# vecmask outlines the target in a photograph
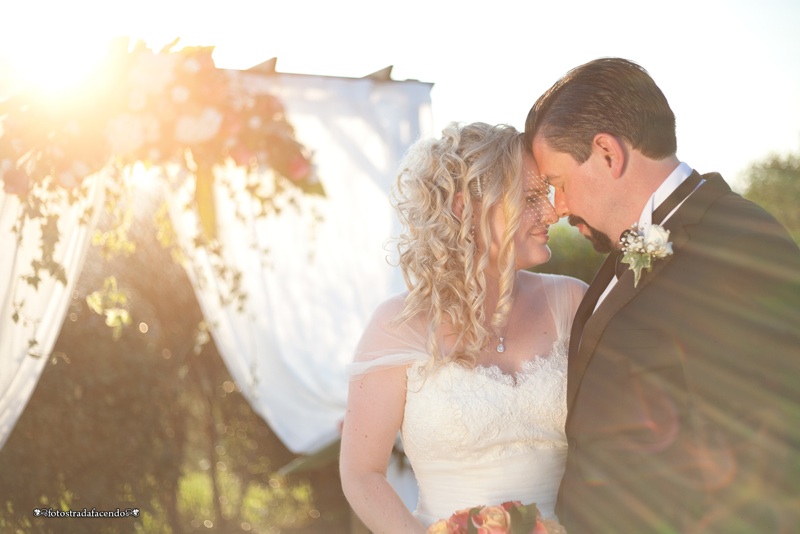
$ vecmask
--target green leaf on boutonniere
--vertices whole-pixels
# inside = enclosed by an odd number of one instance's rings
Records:
[[[635,278],[634,281],[634,287],[637,287],[641,276],[642,269],[650,270],[652,265],[652,257],[647,254],[643,254],[635,252],[626,252],[621,260],[622,263],[626,263],[630,265],[630,269],[634,271]]]

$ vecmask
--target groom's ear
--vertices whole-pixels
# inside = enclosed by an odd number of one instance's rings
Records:
[[[607,168],[614,178],[619,178],[624,172],[627,159],[627,155],[626,146],[615,136],[605,133],[596,134],[593,140],[592,147],[594,153],[601,158]]]

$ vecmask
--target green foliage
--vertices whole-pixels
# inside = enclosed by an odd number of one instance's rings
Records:
[[[102,290],[98,290],[93,292],[86,297],[86,302],[90,309],[96,313],[105,317],[105,324],[111,328],[113,337],[116,342],[120,337],[124,326],[130,325],[131,321],[131,317],[128,308],[127,310],[128,298],[127,293],[118,289],[116,277],[112,275],[105,278]]]
[[[790,154],[785,156],[773,155],[751,166],[746,177],[747,186],[744,196],[762,206],[779,220],[788,230],[794,240],[800,243],[800,181],[800,154]]]
[[[590,283],[606,256],[595,252],[590,242],[564,220],[560,222],[550,228],[549,234],[551,238],[549,245],[553,254],[550,261],[533,269],[536,272],[560,274],[572,276]]]
[[[226,518],[238,518],[245,526],[240,530],[261,530],[265,532],[280,532],[279,525],[303,524],[313,508],[311,487],[306,483],[288,485],[276,479],[272,479],[267,483],[244,483],[232,473],[223,470],[219,475],[219,489],[224,497],[221,501],[221,510]],[[212,478],[206,470],[190,472],[180,480],[179,491],[179,511],[193,527],[220,528],[220,522],[214,522],[215,513],[214,508],[215,491]],[[231,522],[223,520],[223,524]]]
[[[103,232],[96,231],[92,237],[92,246],[100,248],[105,258],[109,259],[119,255],[129,256],[135,252],[135,243],[128,238],[128,234],[130,222],[123,219],[119,226],[107,230]]]

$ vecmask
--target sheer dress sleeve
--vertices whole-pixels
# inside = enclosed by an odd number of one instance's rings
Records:
[[[400,366],[406,366],[418,361],[428,362],[431,358],[425,348],[424,326],[414,320],[396,325],[395,319],[403,309],[405,294],[399,294],[382,303],[374,312],[356,348],[352,364],[347,364],[346,371],[351,380],[358,379],[368,373]]]
[[[575,314],[588,285],[579,279],[561,275],[542,274],[542,281],[550,309],[556,325],[557,336],[559,340],[569,337]]]

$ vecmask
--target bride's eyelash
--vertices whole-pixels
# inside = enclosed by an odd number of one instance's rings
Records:
[[[552,188],[546,176],[542,175],[538,175],[528,170],[526,187],[524,191],[526,204],[528,207],[537,205],[543,202],[549,201],[552,195]]]
[[[548,198],[548,193],[543,194],[538,192],[535,194],[526,196],[526,205],[530,206],[531,205],[539,204],[544,200]]]
[[[538,198],[547,197],[550,193],[551,187],[544,185],[542,187],[532,188],[525,191],[526,199]]]

